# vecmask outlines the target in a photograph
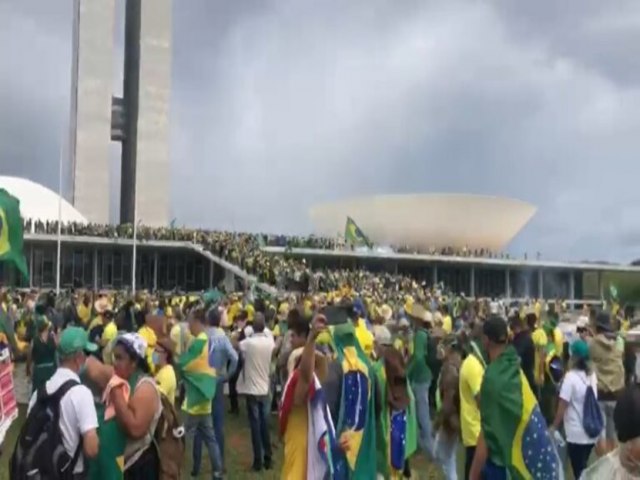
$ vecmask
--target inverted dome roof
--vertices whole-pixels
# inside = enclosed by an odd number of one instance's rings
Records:
[[[422,251],[432,248],[440,249],[445,247],[478,249],[487,248],[493,251],[503,250],[512,239],[528,222],[537,210],[535,206],[519,200],[490,196],[459,194],[413,194],[409,195],[387,195],[356,198],[314,206],[309,213],[318,234],[333,237],[338,232],[344,232],[347,216],[351,217],[370,240],[379,245],[406,246]]]
[[[20,208],[22,217],[26,219],[45,221],[58,221],[58,194],[42,185],[27,179],[9,176],[0,176],[0,188],[4,189],[20,201]],[[63,197],[62,201],[61,216],[63,222],[74,222],[87,223],[86,218],[67,201]]]

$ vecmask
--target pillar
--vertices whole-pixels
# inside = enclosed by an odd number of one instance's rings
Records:
[[[227,292],[231,292],[235,290],[235,280],[233,272],[230,270],[225,270],[224,281],[225,289]]]
[[[154,252],[153,269],[153,290],[157,292],[157,287],[158,267],[158,258],[159,256],[157,251]]]
[[[432,276],[432,286],[434,286],[438,283],[438,279],[437,264],[435,264],[433,265]]]
[[[209,276],[209,289],[213,289],[214,271],[215,265],[213,261],[210,261]]]
[[[470,283],[469,294],[471,298],[475,298],[475,267],[471,265],[470,279]]]
[[[512,295],[511,295],[510,274],[510,270],[507,268],[505,271],[505,292],[506,298],[510,300]]]
[[[538,270],[538,298],[544,298],[543,283],[543,272],[542,270]]]
[[[602,272],[598,270],[597,277],[598,285],[600,297],[600,300],[604,300],[605,296],[603,277]]]
[[[570,270],[569,275],[569,300],[573,301],[572,302],[570,305],[572,310],[574,308],[574,304],[573,302],[575,299],[575,272]]]
[[[94,290],[98,290],[98,247],[96,246],[93,251],[93,288]]]
[[[30,257],[29,268],[29,288],[32,289],[33,287],[33,283],[34,261],[34,250],[33,243],[31,243],[30,246],[29,253]]]

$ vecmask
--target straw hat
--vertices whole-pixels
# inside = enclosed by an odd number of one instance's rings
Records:
[[[433,324],[433,314],[423,306],[419,304],[413,304],[411,309],[405,313],[412,318],[420,321],[427,324]]]
[[[381,316],[385,323],[390,321],[393,315],[393,312],[390,306],[386,304],[385,304],[380,307],[379,311],[379,315]]]
[[[94,308],[97,314],[102,314],[112,309],[112,308],[107,297],[106,296],[99,298],[94,304]]]

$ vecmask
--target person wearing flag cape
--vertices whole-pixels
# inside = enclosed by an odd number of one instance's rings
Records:
[[[562,466],[557,455],[545,421],[532,390],[521,369],[519,357],[514,348],[508,344],[508,331],[505,319],[494,314],[483,323],[483,345],[489,357],[489,362],[484,375],[480,395],[481,430],[469,478],[473,480],[488,478],[495,480],[524,480],[543,479],[558,480],[563,477]]]
[[[376,387],[375,373],[370,361],[359,344],[353,322],[356,317],[351,304],[342,304],[325,308],[324,314],[330,327],[332,346],[336,364],[340,370],[341,378],[337,402],[337,411],[333,418],[336,425],[336,436],[340,446],[333,451],[334,480],[376,479],[376,417],[379,413],[376,408]]]
[[[407,476],[408,470],[408,460],[417,449],[417,423],[415,413],[415,399],[406,375],[405,362],[401,352],[394,348],[390,332],[385,327],[377,330],[375,340],[376,355],[378,359],[373,366],[376,376],[376,381],[380,397],[380,407],[381,413],[378,417],[376,436],[378,449],[377,462],[377,468],[378,478],[391,479],[399,479]]]

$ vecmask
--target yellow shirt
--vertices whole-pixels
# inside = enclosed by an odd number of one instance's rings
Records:
[[[77,306],[77,312],[78,316],[85,327],[87,325],[91,317],[91,306],[85,306],[82,302],[81,304]]]
[[[480,412],[477,401],[477,397],[480,392],[484,373],[484,368],[482,364],[475,355],[471,354],[464,361],[461,366],[459,377],[460,410],[461,430],[463,443],[465,447],[476,446],[478,437],[481,430],[481,419]]]
[[[374,339],[373,335],[367,328],[364,320],[359,320],[357,325],[355,328],[355,335],[361,347],[366,355],[370,357],[373,353]]]
[[[563,354],[564,348],[564,336],[560,328],[556,327],[555,326],[553,333],[554,338],[553,339],[557,354],[561,359]]]
[[[280,327],[279,323],[275,325],[272,331],[274,338],[276,338],[280,336]]]
[[[191,340],[192,336],[187,325],[183,323],[176,323],[171,329],[169,334],[175,350],[174,353],[176,357],[180,356],[183,352],[183,345],[188,345]]]
[[[290,411],[284,436],[284,459],[281,476],[281,480],[302,479],[306,479],[307,461],[308,417],[308,409],[306,404],[299,406],[294,406]]]
[[[101,341],[103,346],[112,341],[117,337],[118,330],[116,325],[114,321],[110,321],[105,327],[101,337]]]
[[[535,356],[534,379],[536,385],[544,385],[544,366],[543,359],[541,356],[540,350],[544,350],[546,348],[548,341],[547,335],[542,328],[538,327],[532,334],[532,338],[535,348]]]
[[[146,355],[147,361],[149,365],[151,373],[155,373],[155,369],[152,360],[152,354],[155,348],[157,340],[157,337],[154,331],[148,325],[144,325],[139,329],[138,333],[147,343],[147,348]]]
[[[173,405],[175,403],[175,399],[177,388],[177,382],[176,375],[174,369],[172,365],[165,365],[156,373],[155,378],[158,385],[159,390],[164,393]]]
[[[450,315],[447,315],[443,317],[443,322],[442,327],[446,334],[450,334],[452,332],[453,324],[452,319]]]

